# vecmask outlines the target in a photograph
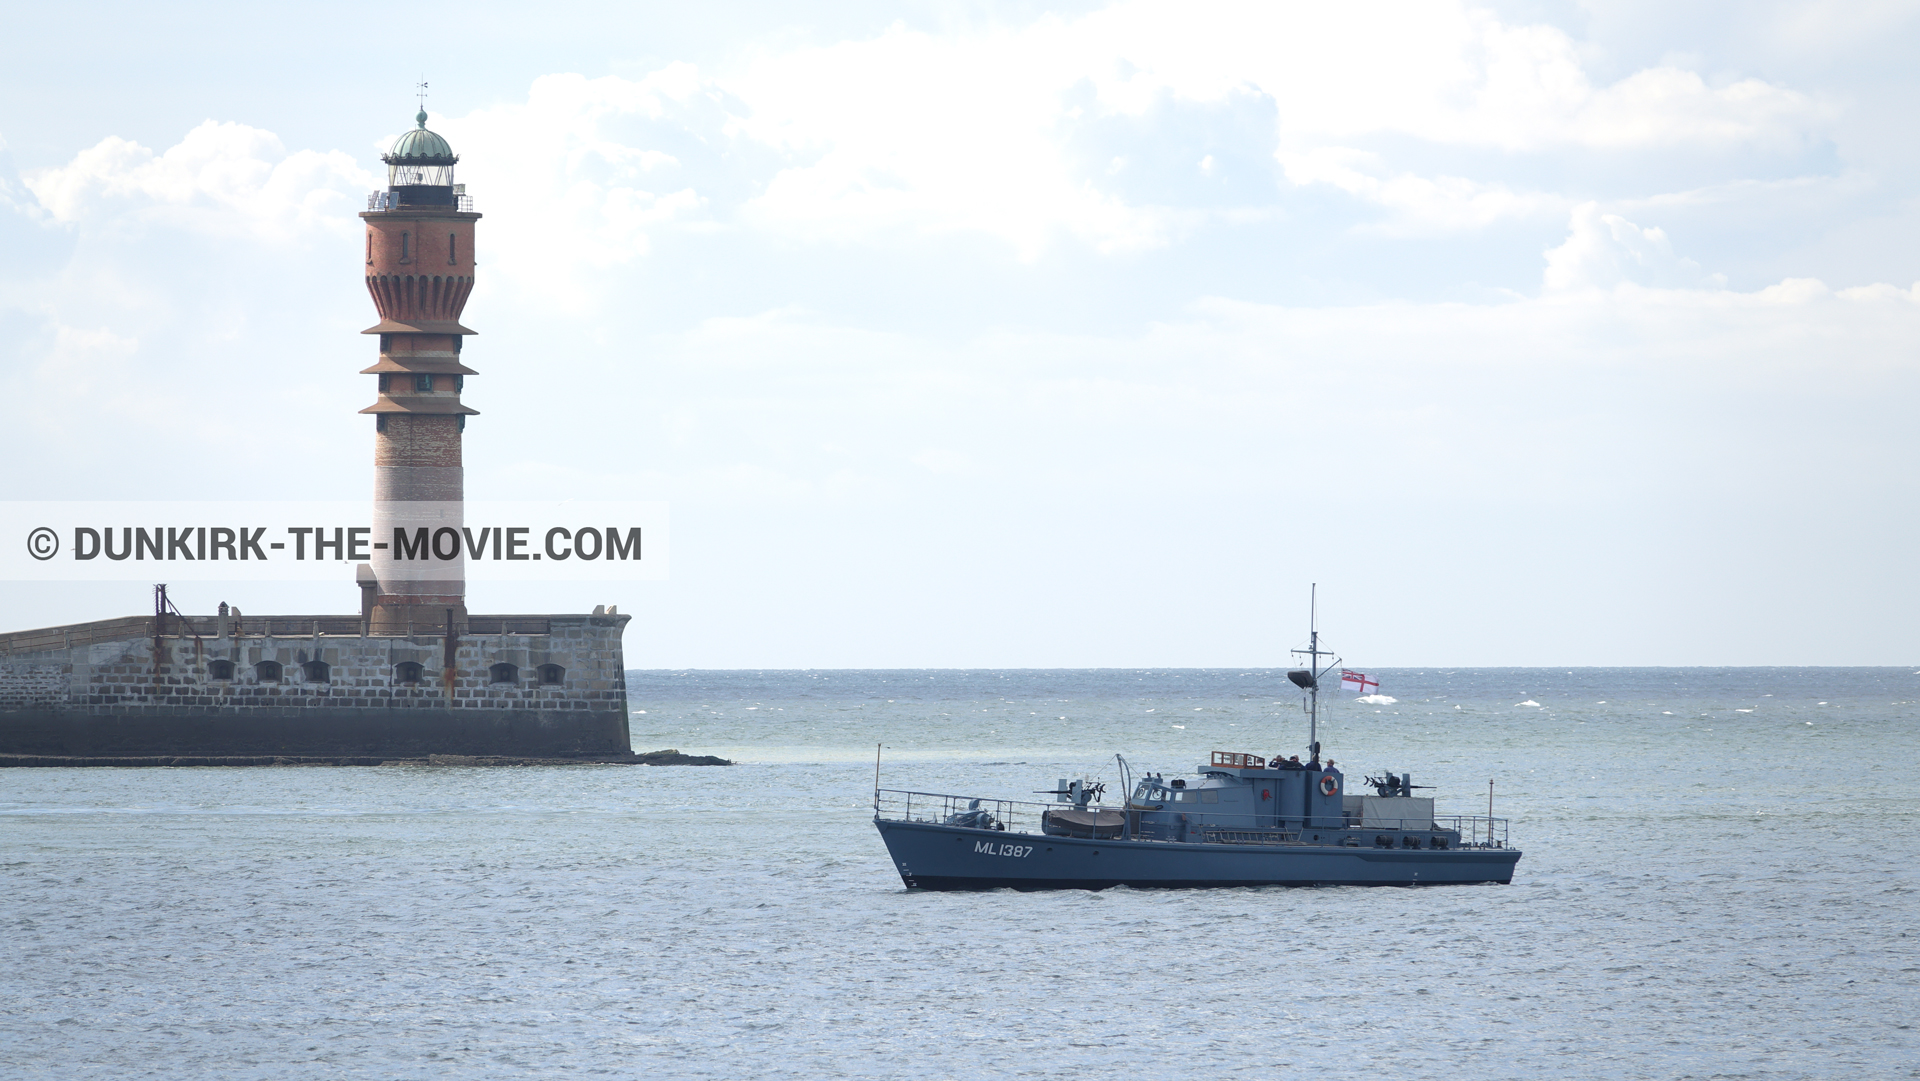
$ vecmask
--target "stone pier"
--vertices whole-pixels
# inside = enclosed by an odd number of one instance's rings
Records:
[[[628,615],[462,616],[453,625],[378,633],[356,616],[139,617],[0,634],[0,755],[123,757],[168,756],[491,756],[553,758],[630,755],[622,636]]]

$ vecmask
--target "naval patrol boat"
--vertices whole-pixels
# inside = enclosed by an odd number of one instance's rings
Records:
[[[1319,761],[1318,694],[1322,681],[1340,662],[1322,646],[1312,618],[1304,668],[1287,672],[1287,678],[1304,693],[1309,721],[1308,764],[1218,750],[1188,778],[1147,772],[1135,777],[1124,757],[1116,754],[1124,797],[1119,808],[1104,805],[1104,784],[1059,781],[1049,803],[880,788],[877,757],[873,820],[907,888],[932,890],[1162,888],[1510,883],[1521,852],[1509,845],[1507,820],[1488,816],[1434,814],[1434,798],[1417,796],[1410,774],[1387,772],[1365,779],[1372,792],[1352,793],[1343,772]]]

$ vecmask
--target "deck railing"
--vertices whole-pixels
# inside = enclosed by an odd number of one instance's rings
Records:
[[[906,790],[875,789],[874,814],[884,820],[946,824],[956,816],[982,814],[987,818],[973,820],[981,826],[1019,834],[1042,835],[1041,820],[1046,811],[1075,809],[1070,803],[1011,800]],[[1361,847],[1377,847],[1380,842],[1367,836],[1364,830],[1407,832],[1453,831],[1459,834],[1458,848],[1508,848],[1509,819],[1462,815],[1415,820],[1373,820],[1370,824],[1346,823]],[[1187,840],[1235,844],[1271,844],[1298,843],[1302,826],[1297,820],[1275,827],[1273,815],[1228,815],[1209,812],[1184,833]],[[1165,841],[1178,839],[1141,833],[1138,813],[1129,813],[1127,833],[1132,840]],[[1118,811],[1122,808],[1091,804],[1085,809]],[[1128,812],[1149,809],[1129,803]]]
[[[1443,816],[1435,815],[1435,825],[1440,828],[1454,830],[1461,835],[1461,847],[1490,848],[1509,848],[1509,820],[1505,818],[1490,818],[1486,816]]]
[[[1041,835],[1041,815],[1049,810],[1072,808],[1071,804],[1008,800],[903,790],[876,789],[874,806],[877,818],[913,822],[943,823],[953,816],[981,811],[991,816],[992,821],[1009,832]]]

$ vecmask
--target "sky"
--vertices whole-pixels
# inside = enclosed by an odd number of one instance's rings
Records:
[[[11,13],[0,53],[0,499],[358,499],[371,495],[372,306],[361,283],[360,220],[385,144],[413,123],[416,81],[480,211],[477,286],[467,306],[468,498],[665,500],[673,510],[668,581],[470,586],[472,611],[571,611],[618,603],[631,667],[1228,667],[1287,665],[1318,583],[1321,629],[1350,665],[1899,665],[1916,661],[1916,392],[1920,390],[1919,3],[1263,3],[436,4],[31,6]],[[145,611],[143,587],[0,582],[0,626],[22,629]],[[174,592],[187,611],[352,612],[358,592],[341,584],[198,583]]]

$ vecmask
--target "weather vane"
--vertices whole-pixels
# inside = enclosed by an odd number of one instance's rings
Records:
[[[421,110],[424,111],[424,100],[427,95],[428,83],[424,78],[416,86]]]

